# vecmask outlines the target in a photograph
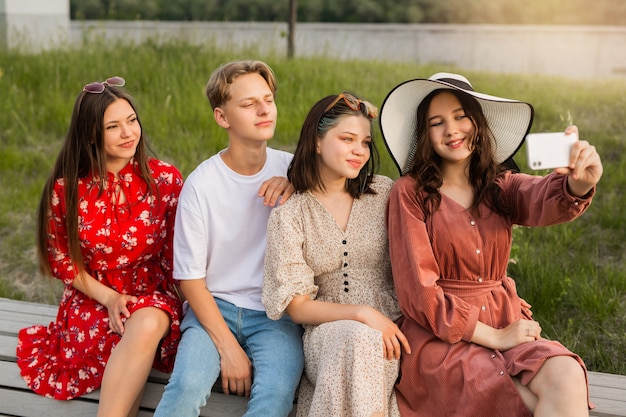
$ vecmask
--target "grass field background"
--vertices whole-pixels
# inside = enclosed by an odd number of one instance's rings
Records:
[[[144,129],[158,157],[176,165],[186,177],[196,165],[226,146],[226,134],[214,123],[204,87],[211,71],[220,64],[233,59],[263,59],[272,66],[278,79],[277,103],[279,112],[277,132],[270,146],[293,151],[305,113],[321,97],[347,90],[362,96],[379,105],[394,86],[408,79],[426,77],[437,71],[454,71],[454,68],[381,62],[339,61],[321,58],[289,60],[274,56],[259,56],[253,51],[223,52],[211,48],[180,43],[158,44],[149,41],[138,46],[93,41],[76,47],[31,55],[13,51],[0,50],[0,296],[57,304],[61,284],[38,276],[34,246],[34,217],[41,190],[68,127],[74,100],[84,84],[114,75],[123,76],[127,82],[126,88],[136,97]],[[626,274],[624,242],[626,238],[626,186],[625,137],[626,80],[569,80],[550,77],[464,72],[478,91],[531,102],[535,108],[534,132],[563,130],[569,114],[580,130],[580,136],[597,146],[606,168],[592,206],[581,218],[569,224],[542,228],[516,228],[509,273],[516,280],[520,295],[532,304],[535,318],[541,322],[545,337],[557,339],[582,356],[590,370],[626,374]],[[397,173],[378,135],[377,139],[383,161],[381,173],[397,179]],[[523,148],[515,158],[526,172]]]

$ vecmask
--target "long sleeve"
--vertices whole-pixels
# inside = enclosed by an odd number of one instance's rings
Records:
[[[64,184],[63,180],[56,180],[50,204],[50,210],[48,214],[49,231],[48,232],[48,258],[53,275],[57,278],[61,280],[67,285],[71,285],[76,275],[73,263],[69,255],[69,251],[67,233],[65,223],[65,205]]]
[[[580,198],[570,195],[567,189],[567,175],[552,173],[544,177],[524,174],[514,174],[508,173],[501,180],[500,185],[503,191],[503,197],[509,206],[514,208],[512,223],[527,226],[543,226],[559,224],[575,219],[587,210],[595,193],[595,187],[585,198]]]
[[[155,179],[161,199],[161,203],[166,205],[165,216],[164,220],[166,225],[164,245],[162,250],[161,263],[162,268],[167,272],[168,280],[173,281],[172,275],[173,265],[173,242],[175,218],[179,197],[183,183],[182,175],[176,168],[170,165],[159,161],[159,164],[168,169],[161,171]]]
[[[439,338],[452,344],[461,340],[469,341],[473,334],[478,319],[479,311],[477,307],[470,305],[454,295],[446,294],[437,282],[440,277],[440,270],[432,249],[422,209],[415,196],[414,180],[403,176],[395,184],[390,195],[387,208],[386,219],[388,230],[392,269],[399,303],[404,315],[432,332]]]

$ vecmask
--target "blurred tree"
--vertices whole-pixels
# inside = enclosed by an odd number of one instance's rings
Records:
[[[160,11],[158,17],[162,20],[179,20],[183,21],[206,20],[222,20],[214,18],[222,7],[220,0],[158,0]]]
[[[125,0],[123,1],[119,1],[111,2],[109,11],[111,18],[122,20],[137,20],[141,19],[146,20],[153,20],[158,18],[160,6],[157,0]]]
[[[217,20],[236,21],[286,21],[288,13],[288,2],[284,1],[266,0],[225,0],[221,2],[218,12]]]
[[[401,23],[472,23],[517,24],[626,25],[626,0],[543,0],[539,1],[517,0],[310,0],[300,0],[298,6],[299,21],[308,22],[378,22]],[[240,21],[288,21],[290,2],[273,0],[70,0],[70,11],[72,19],[138,19]]]
[[[106,17],[106,10],[101,0],[70,0],[70,15],[72,19],[82,20],[87,19],[101,19]]]

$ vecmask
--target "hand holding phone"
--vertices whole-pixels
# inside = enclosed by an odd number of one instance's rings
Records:
[[[563,167],[567,167],[569,163],[572,144],[578,140],[578,135],[574,133],[567,135],[561,131],[556,133],[542,133],[528,134],[526,137],[526,143],[527,157],[529,168],[535,170],[550,169]]]

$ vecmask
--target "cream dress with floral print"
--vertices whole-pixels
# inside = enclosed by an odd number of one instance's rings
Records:
[[[370,305],[393,320],[399,319],[400,314],[393,286],[384,217],[387,198],[393,182],[388,177],[376,176],[372,187],[378,194],[365,194],[354,201],[346,230],[339,229],[334,219],[310,192],[294,195],[284,205],[272,211],[268,225],[268,235],[263,292],[263,300],[269,318],[280,319],[293,297],[307,294],[313,299],[336,303]],[[305,374],[300,385],[297,406],[297,416],[318,416],[369,417],[372,413],[384,411],[386,416],[399,416],[394,390],[399,368],[398,360],[388,360],[383,357],[383,342],[381,332],[357,321],[341,320],[315,326],[306,324],[304,334]]]

